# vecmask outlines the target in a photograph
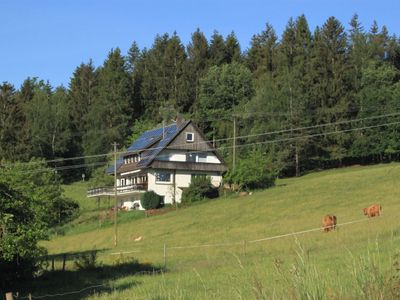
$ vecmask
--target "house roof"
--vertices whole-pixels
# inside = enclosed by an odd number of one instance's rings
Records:
[[[129,146],[126,152],[125,156],[130,153],[133,153],[142,151],[141,160],[137,163],[136,168],[142,168],[146,167],[150,164],[160,151],[161,151],[192,121],[185,121],[177,127],[176,123],[169,125],[164,128],[165,132],[165,136],[163,139],[163,127],[158,128],[146,131],[136,140]],[[117,160],[117,171],[123,164],[123,155]],[[114,164],[113,166],[108,167],[106,173],[114,173]]]
[[[167,129],[165,135],[164,139],[162,139],[162,130],[161,132],[161,136],[159,142],[154,145],[151,148],[148,152],[146,151],[138,164],[138,167],[147,167],[160,152],[179,134],[191,121],[184,121],[178,128],[175,123]]]

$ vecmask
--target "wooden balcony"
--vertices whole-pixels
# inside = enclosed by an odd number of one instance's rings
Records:
[[[148,184],[146,183],[137,183],[139,184],[126,185],[117,187],[117,197],[119,196],[123,196],[138,193],[142,193],[146,191],[147,191]],[[114,196],[115,192],[114,187],[99,187],[97,188],[89,189],[87,192],[87,197],[93,197],[110,196]]]

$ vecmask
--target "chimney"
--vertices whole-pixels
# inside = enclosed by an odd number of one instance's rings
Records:
[[[184,122],[185,121],[183,117],[179,114],[177,114],[176,121],[176,127],[179,128]]]

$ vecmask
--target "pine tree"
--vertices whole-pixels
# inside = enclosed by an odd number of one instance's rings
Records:
[[[214,31],[214,32],[211,38],[210,45],[210,61],[209,65],[212,66],[219,66],[227,62],[225,54],[226,56],[225,42],[223,36],[218,33],[218,31]]]
[[[310,97],[309,90],[311,83],[311,79],[309,75],[311,68],[310,62],[311,44],[311,35],[305,15],[298,18],[295,22],[290,19],[282,36],[282,40],[279,46],[279,55],[277,55],[279,62],[277,68],[275,81],[280,88],[280,102],[284,103],[288,109],[283,109],[287,113],[286,119],[291,128],[297,128],[309,126],[311,122],[309,102]],[[295,139],[290,145],[289,150],[294,162],[296,176],[300,176],[301,159],[303,154],[307,153],[309,142],[307,139]],[[298,131],[292,131],[289,136],[294,137],[304,135],[304,132]]]
[[[187,47],[188,57],[188,72],[191,77],[191,84],[194,88],[192,97],[194,103],[198,101],[200,89],[200,80],[204,75],[208,67],[209,53],[209,49],[208,42],[204,34],[198,28],[192,35],[191,41]]]
[[[41,81],[36,85],[33,98],[27,110],[27,118],[29,125],[33,150],[32,155],[36,157],[42,157],[47,159],[51,159],[59,157],[66,157],[70,150],[71,142],[71,137],[70,122],[68,113],[69,109],[67,99],[67,94],[65,89],[61,87],[57,88],[53,94],[50,84]]]
[[[275,31],[271,25],[267,23],[265,30],[258,34],[252,37],[250,49],[249,48],[247,59],[250,70],[258,77],[266,73],[272,73],[276,69],[276,65],[275,61],[276,57],[276,51],[278,40]]]
[[[116,142],[122,145],[128,135],[133,112],[130,106],[131,98],[131,83],[124,57],[121,54],[119,48],[110,51],[107,58],[99,72],[98,79],[98,87],[96,93],[96,97],[91,103],[86,120],[86,132],[83,142],[85,155],[89,155],[105,153],[110,149],[113,142]]]
[[[76,68],[69,84],[68,97],[69,114],[71,121],[71,127],[74,132],[75,140],[74,138],[75,143],[74,147],[78,150],[77,156],[83,155],[82,138],[87,128],[86,119],[89,109],[92,103],[97,96],[96,94],[97,82],[97,73],[91,60],[87,64],[81,63],[79,67]]]
[[[337,122],[347,118],[347,113],[350,107],[349,91],[351,91],[351,85],[347,54],[347,36],[341,23],[333,17],[330,17],[320,30],[317,26],[314,36],[313,60],[312,65],[313,72],[312,76],[313,84],[311,91],[312,107],[316,112],[314,120],[315,124]],[[349,136],[344,134],[327,135],[320,139],[316,146],[319,150],[317,155],[322,159],[330,161],[336,161],[341,164],[343,158],[347,156],[346,149],[346,144],[349,143]],[[331,127],[324,127],[323,131],[337,131],[344,128],[338,125]]]
[[[4,82],[0,87],[0,156],[0,160],[3,159],[14,160],[18,158],[18,144],[21,142],[18,138],[22,129],[23,123],[20,123],[21,119],[21,110],[17,102],[16,97],[16,93],[14,87],[10,83]]]
[[[241,62],[241,52],[240,45],[234,32],[233,31],[226,37],[225,42],[225,57],[226,63],[239,62]]]

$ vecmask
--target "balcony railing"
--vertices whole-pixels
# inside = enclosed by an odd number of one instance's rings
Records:
[[[128,193],[142,192],[147,190],[147,183],[141,183],[137,184],[127,185],[117,187],[117,196],[121,195],[130,194]],[[89,189],[87,192],[87,197],[106,196],[111,196],[115,195],[114,187],[96,187],[98,188]]]

